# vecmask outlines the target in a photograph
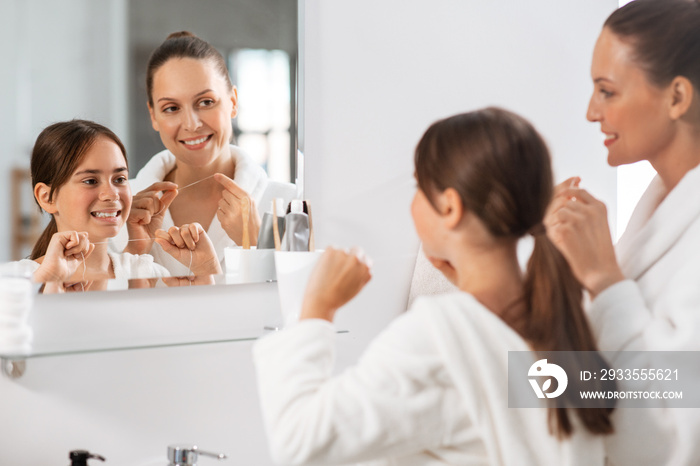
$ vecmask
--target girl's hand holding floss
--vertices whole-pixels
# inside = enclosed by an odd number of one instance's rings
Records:
[[[211,241],[200,224],[196,223],[183,225],[182,227],[171,227],[168,231],[160,230],[156,231],[156,237],[155,241],[168,253],[183,264],[187,266],[191,274],[198,276],[205,276],[222,273],[218,258],[215,252]]]
[[[309,278],[304,295],[300,320],[316,318],[332,321],[337,310],[357,295],[371,278],[371,262],[359,248],[349,251],[328,247],[318,261]]]
[[[33,277],[36,282],[66,282],[85,279],[84,274],[85,261],[90,255],[96,246],[90,243],[87,232],[63,231],[54,234],[50,241],[45,255]]]

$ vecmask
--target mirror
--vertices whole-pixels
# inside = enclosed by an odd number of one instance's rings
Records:
[[[296,0],[148,0],[106,0],[102,2],[87,0],[28,0],[10,3],[5,14],[7,43],[17,44],[1,52],[5,66],[0,81],[4,99],[17,113],[4,117],[1,133],[11,149],[9,156],[0,157],[0,174],[7,181],[0,195],[1,211],[7,216],[0,229],[0,263],[27,257],[48,216],[41,216],[34,201],[28,171],[32,147],[40,131],[50,123],[77,118],[93,120],[111,128],[126,145],[132,179],[152,156],[164,148],[158,134],[152,128],[146,104],[145,70],[150,53],[173,31],[188,30],[215,46],[227,61],[233,84],[238,87],[239,113],[233,121],[234,142],[266,170],[270,180],[282,183],[302,182],[297,174],[297,65],[298,9]]]

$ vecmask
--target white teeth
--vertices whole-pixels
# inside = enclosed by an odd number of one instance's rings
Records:
[[[183,142],[187,145],[195,145],[200,144],[204,142],[208,139],[208,135],[204,137],[199,139],[187,141],[185,141]]]
[[[606,134],[605,137],[606,141],[607,140],[615,139],[616,137],[616,135],[612,134]]]
[[[93,216],[100,218],[113,218],[117,216],[118,212],[92,212]]]

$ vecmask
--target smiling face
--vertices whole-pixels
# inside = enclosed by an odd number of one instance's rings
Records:
[[[642,69],[633,61],[634,51],[632,46],[622,41],[613,33],[606,28],[602,32],[595,46],[591,69],[594,86],[587,113],[587,119],[592,122],[599,122],[605,137],[604,143],[608,149],[608,162],[612,167],[648,159],[653,165],[657,159],[664,156],[673,138],[673,129],[669,115],[671,100],[669,90],[651,84]]]
[[[98,242],[115,236],[124,224],[130,210],[132,197],[128,181],[128,173],[125,159],[119,147],[110,139],[104,136],[99,136],[85,154],[82,160],[67,182],[54,193],[51,206],[46,210],[53,214],[59,231],[88,231],[90,242]]]
[[[158,131],[165,147],[176,156],[178,162],[195,167],[204,167],[215,162],[222,156],[230,154],[229,147],[232,136],[231,118],[235,117],[237,110],[237,96],[235,88],[230,89],[228,84],[211,60],[201,60],[190,58],[172,58],[163,64],[154,74],[152,95],[153,103],[149,108],[153,128]]]

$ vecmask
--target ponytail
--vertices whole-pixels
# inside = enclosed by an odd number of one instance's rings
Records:
[[[577,352],[567,354],[566,369],[575,374],[593,367],[601,369],[609,367],[597,350],[594,338],[589,328],[582,304],[582,289],[563,256],[542,230],[532,233],[535,239],[533,252],[528,263],[524,281],[524,297],[526,312],[521,316],[521,321],[512,323],[514,327],[533,348],[537,352],[560,351]],[[549,399],[549,430],[561,438],[570,436],[574,430],[566,408],[573,404],[575,394],[584,389],[580,380],[572,376],[569,380],[570,389],[555,399]],[[584,426],[593,434],[608,434],[614,432],[610,417],[613,409],[604,407],[604,401],[600,400],[595,408],[574,408]],[[614,381],[594,381],[600,390],[612,390],[616,387]]]
[[[35,260],[45,255],[49,244],[54,234],[57,233],[57,224],[52,214],[51,218],[49,223],[38,239],[31,253],[30,258],[31,260]]]

